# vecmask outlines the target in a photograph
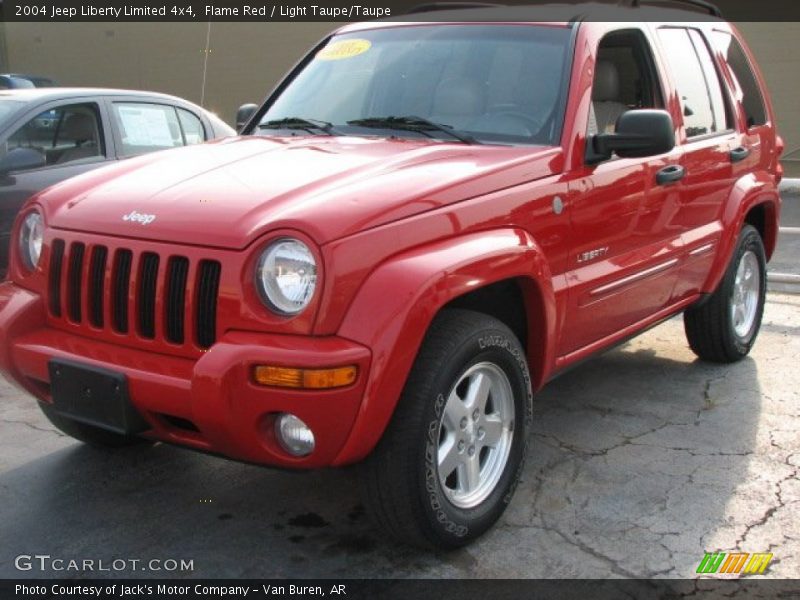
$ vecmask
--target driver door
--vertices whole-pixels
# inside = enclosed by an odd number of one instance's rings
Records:
[[[681,148],[677,147],[665,154],[646,158],[622,158],[615,156],[596,165],[586,164],[570,184],[572,203],[570,211],[574,242],[567,277],[569,289],[569,307],[560,346],[561,356],[575,353],[620,335],[668,306],[678,273],[681,232],[675,221],[680,205],[679,177],[664,177],[664,173],[681,175]],[[649,42],[641,31],[632,28],[611,32],[604,37],[598,49],[587,138],[597,133],[613,133],[618,115],[630,110],[664,107],[664,84],[658,73]]]

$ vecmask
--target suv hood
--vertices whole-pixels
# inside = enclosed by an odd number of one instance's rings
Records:
[[[274,138],[242,137],[147,155],[82,175],[47,190],[38,197],[49,227],[185,244],[240,249],[268,230],[286,228],[301,230],[321,244],[364,230],[461,200],[557,173],[563,164],[560,148],[483,146],[389,138],[323,137]]]

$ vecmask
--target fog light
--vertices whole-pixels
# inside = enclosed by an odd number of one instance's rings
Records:
[[[283,413],[278,416],[275,422],[275,434],[282,448],[288,453],[298,457],[306,456],[313,452],[315,445],[315,440],[314,435],[310,428],[300,419],[293,414]]]

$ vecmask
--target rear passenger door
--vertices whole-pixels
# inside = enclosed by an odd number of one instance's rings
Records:
[[[675,92],[674,102],[678,105],[683,123],[679,133],[679,141],[682,145],[685,175],[681,183],[680,205],[672,221],[682,236],[683,254],[682,266],[673,295],[673,300],[680,300],[697,293],[705,281],[722,232],[721,213],[734,184],[749,162],[741,133],[737,132],[731,100],[707,40],[701,31],[690,27],[660,27],[657,32]]]
[[[127,158],[157,151],[201,143],[208,139],[210,129],[197,114],[182,107],[161,103],[144,101],[140,99],[123,100],[114,99],[110,100],[110,112],[118,158]]]

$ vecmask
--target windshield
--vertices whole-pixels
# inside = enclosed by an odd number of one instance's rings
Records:
[[[311,59],[273,101],[253,133],[274,136],[276,131],[291,129],[295,134],[424,136],[458,143],[557,144],[563,112],[564,75],[569,52],[570,29],[553,26],[428,24],[362,31],[335,36]]]
[[[7,119],[19,110],[25,103],[21,101],[15,100],[0,99],[0,126],[4,125]]]

